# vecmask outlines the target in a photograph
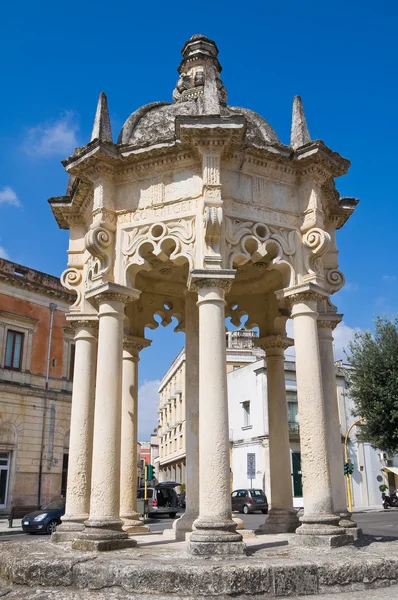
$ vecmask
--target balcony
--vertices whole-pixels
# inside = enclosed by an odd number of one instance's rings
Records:
[[[289,435],[292,436],[299,436],[299,423],[295,422],[288,422],[288,427]]]

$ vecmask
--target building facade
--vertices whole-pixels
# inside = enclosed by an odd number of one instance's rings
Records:
[[[67,324],[65,316],[73,297],[61,284],[57,278],[0,258],[0,511],[8,512],[12,505],[40,505],[66,494],[66,475],[68,463],[71,394],[74,364],[74,354],[73,329]]]
[[[160,399],[158,415],[158,428],[159,456],[156,462],[156,474],[160,482],[165,481],[175,481],[186,484],[186,445],[185,372],[186,364],[185,349],[182,349],[161,380],[159,389]],[[243,329],[227,332],[226,337],[227,358],[226,362],[227,374],[255,361],[264,356],[263,350],[255,347],[253,342],[255,334],[252,330]]]

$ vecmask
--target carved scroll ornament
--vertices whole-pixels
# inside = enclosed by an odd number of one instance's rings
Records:
[[[99,226],[88,231],[85,237],[86,248],[91,255],[88,266],[87,277],[87,283],[90,288],[91,282],[102,280],[107,281],[111,279],[112,256],[113,242],[113,233],[103,227]]]
[[[322,258],[326,253],[328,251],[331,240],[330,235],[325,231],[319,228],[313,228],[303,235],[302,241],[304,246],[309,249],[304,256],[305,267],[309,274],[314,274],[323,275],[323,269]]]
[[[62,285],[67,289],[75,293],[76,293],[77,297],[74,303],[70,308],[70,312],[79,312],[82,298],[81,284],[82,280],[82,271],[75,268],[69,268],[63,272],[60,279]]]

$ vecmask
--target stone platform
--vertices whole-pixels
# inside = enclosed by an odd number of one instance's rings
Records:
[[[46,538],[37,538],[33,541],[13,541],[2,545],[0,557],[0,598],[43,600],[49,599],[66,600],[94,599],[103,600],[161,600],[166,599],[191,600],[207,596],[222,600],[232,597],[246,599],[251,598],[290,597],[338,592],[357,592],[390,586],[398,583],[398,541],[378,541],[366,536],[354,546],[329,550],[318,548],[314,550],[288,545],[289,535],[285,534],[263,536],[247,540],[247,556],[238,558],[205,559],[191,557],[186,550],[186,543],[165,540],[162,535],[149,534],[145,536],[135,536],[138,547],[106,553],[97,553],[73,551],[70,544],[53,544]],[[388,598],[398,597],[398,588],[385,591]]]

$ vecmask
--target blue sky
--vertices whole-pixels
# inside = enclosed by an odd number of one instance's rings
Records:
[[[228,103],[254,109],[270,122],[283,142],[289,141],[293,95],[301,94],[312,139],[320,139],[353,162],[348,175],[336,181],[341,194],[361,198],[357,211],[338,236],[341,269],[346,274],[347,286],[334,299],[345,316],[345,329],[339,334],[341,347],[355,328],[370,328],[375,315],[395,313],[398,282],[396,251],[396,228],[398,220],[395,155],[397,132],[398,3],[341,0],[328,3],[286,0],[282,3],[257,1],[235,2],[203,1],[179,5],[155,0],[150,3],[89,1],[75,3],[23,2],[3,4],[0,31],[1,98],[0,108],[0,252],[12,260],[59,276],[66,264],[67,233],[58,229],[46,199],[64,193],[67,178],[59,161],[89,141],[98,95],[103,90],[108,96],[114,140],[128,115],[143,104],[158,100],[169,100],[176,81],[181,47],[193,33],[203,33],[217,42],[223,69],[222,78],[229,95]],[[142,354],[140,376],[143,404],[154,405],[156,383],[184,342],[183,334],[172,334],[170,328],[148,333],[154,340],[153,347]],[[140,428],[145,435],[153,427],[146,423]]]

